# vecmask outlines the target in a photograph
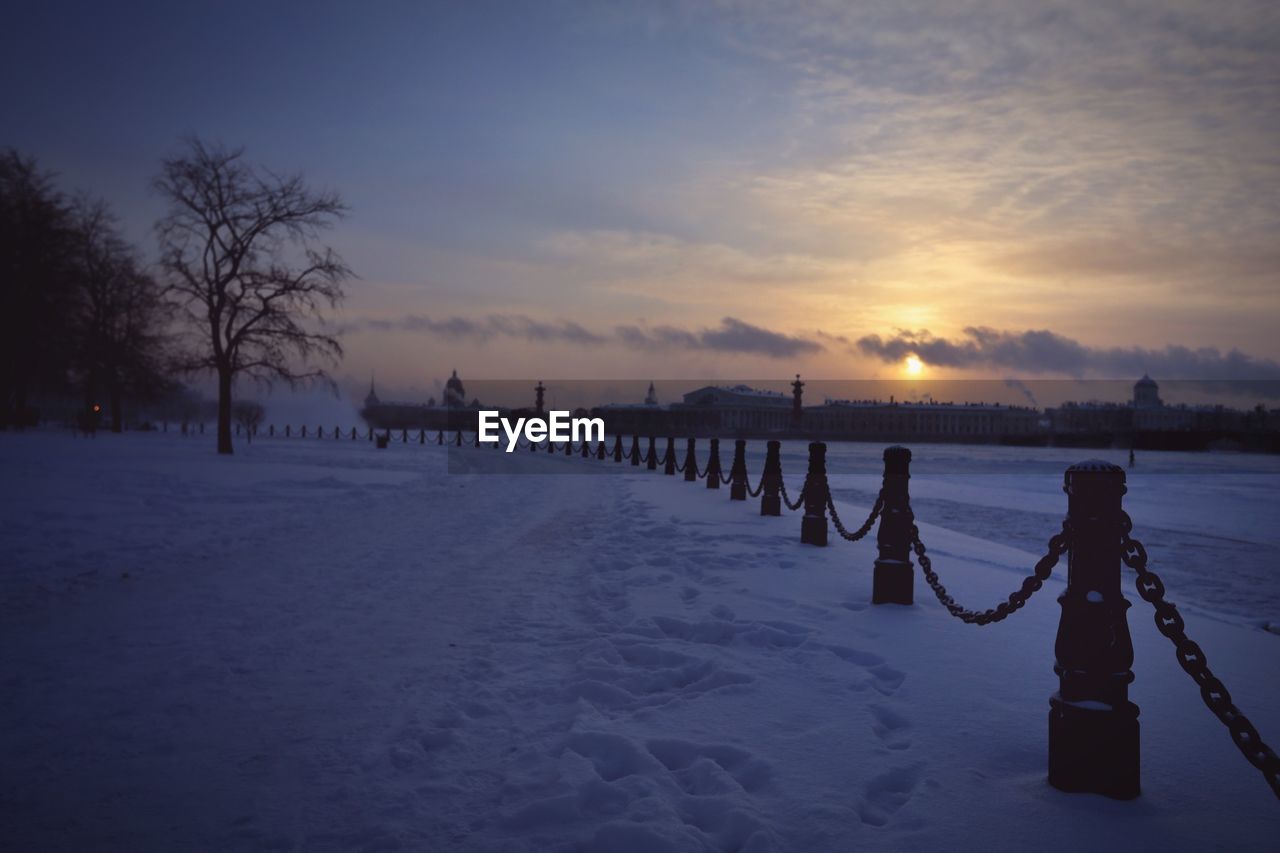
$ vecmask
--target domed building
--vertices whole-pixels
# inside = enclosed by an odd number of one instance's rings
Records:
[[[454,369],[450,378],[446,382],[442,399],[444,405],[450,407],[462,407],[466,405],[465,387]]]
[[[1135,409],[1148,409],[1159,408],[1163,406],[1158,393],[1158,384],[1148,375],[1144,373],[1143,377],[1135,383],[1133,390],[1133,404]]]

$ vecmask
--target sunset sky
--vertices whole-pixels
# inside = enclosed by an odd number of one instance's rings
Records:
[[[404,394],[431,391],[455,366],[464,377],[900,377],[913,353],[935,377],[1035,377],[1280,378],[1280,4],[1265,2],[778,2],[277,3],[24,4],[7,12],[0,61],[8,85],[0,143],[35,156],[64,187],[107,197],[149,256],[162,204],[148,183],[185,133],[247,147],[250,160],[342,193],[352,214],[327,236],[358,274],[338,315],[348,356],[335,373],[351,389],[377,379]]]

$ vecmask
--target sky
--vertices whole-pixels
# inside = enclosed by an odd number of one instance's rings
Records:
[[[155,257],[154,222],[165,210],[150,181],[188,134],[245,148],[250,161],[341,194],[350,216],[323,236],[358,275],[329,321],[342,331],[346,357],[333,373],[350,394],[376,376],[385,396],[428,395],[456,368],[464,378],[903,377],[912,356],[923,378],[1035,378],[1280,379],[1280,5],[1270,2],[1071,2],[681,2],[71,3],[52,1],[12,8],[0,40],[0,68],[6,81],[0,143],[36,157],[64,188],[106,197],[146,256]]]

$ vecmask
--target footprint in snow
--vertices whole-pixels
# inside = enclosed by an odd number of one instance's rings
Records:
[[[910,766],[892,769],[875,777],[867,783],[864,796],[857,809],[863,823],[875,827],[885,827],[895,814],[912,799],[923,775],[923,763]]]
[[[871,705],[869,709],[873,719],[872,729],[886,747],[892,750],[900,750],[907,749],[911,743],[909,735],[911,727],[909,720],[897,711],[882,705]]]

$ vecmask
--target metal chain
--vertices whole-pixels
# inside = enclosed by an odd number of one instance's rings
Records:
[[[794,511],[799,509],[803,505],[805,498],[805,494],[803,488],[794,505],[788,498],[785,483],[779,478],[779,488],[780,494],[784,502],[788,509]]]
[[[728,475],[722,474],[720,476],[721,483],[726,485],[731,483],[732,479],[732,469]]]
[[[1036,564],[1033,574],[1025,578],[1020,589],[1010,594],[1007,601],[985,611],[971,611],[961,606],[949,595],[932,568],[931,561],[920,538],[917,526],[913,524],[911,530],[913,548],[928,583],[941,603],[950,613],[968,624],[984,625],[1002,620],[1023,606],[1030,597],[1042,587],[1044,581],[1048,579],[1062,554],[1069,550],[1069,525],[1064,521],[1062,531],[1051,537],[1048,543],[1048,551]]]
[[[1148,555],[1141,542],[1130,537],[1132,522],[1126,512],[1121,514],[1122,560],[1137,573],[1135,585],[1141,598],[1154,606],[1157,630],[1174,644],[1180,665],[1200,687],[1201,697],[1205,704],[1229,730],[1231,738],[1248,761],[1262,773],[1276,796],[1280,799],[1280,759],[1272,749],[1263,742],[1256,728],[1233,703],[1226,687],[1208,668],[1206,657],[1198,645],[1186,637],[1182,618],[1174,605],[1164,599],[1165,589],[1161,579],[1147,568]]]
[[[883,508],[884,500],[882,491],[877,497],[869,516],[860,528],[852,534],[845,528],[840,519],[829,491],[828,490],[827,504],[834,526],[841,537],[848,541],[853,542],[862,539],[870,531]]]
[[[748,480],[748,493],[751,498],[755,498],[759,496],[763,490],[765,479],[763,471],[755,490],[750,489]]]

